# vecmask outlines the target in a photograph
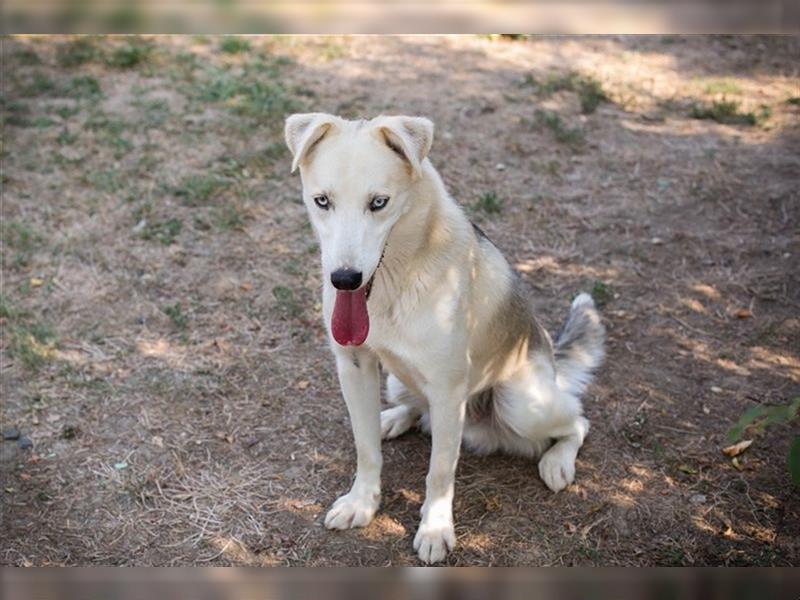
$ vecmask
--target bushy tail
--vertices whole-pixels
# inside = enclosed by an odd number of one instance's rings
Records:
[[[557,335],[554,348],[556,361],[557,381],[560,388],[577,396],[583,393],[591,381],[594,371],[601,363],[604,357],[605,330],[594,302],[589,294],[581,293],[573,301],[566,321]]]

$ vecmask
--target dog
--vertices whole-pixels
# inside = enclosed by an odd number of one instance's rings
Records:
[[[461,446],[482,453],[501,451],[537,458],[540,478],[555,493],[574,481],[576,456],[590,427],[579,400],[603,358],[605,331],[591,296],[583,292],[574,299],[565,322],[554,342],[534,317],[521,281],[496,247],[451,198],[428,156],[433,141],[434,125],[424,117],[389,116],[353,121],[322,113],[293,114],[285,121],[285,138],[292,155],[292,172],[300,169],[303,199],[320,244],[323,280],[322,311],[355,441],[358,464],[351,490],[334,502],[325,519],[326,527],[340,530],[368,525],[380,506],[381,440],[395,438],[416,425],[431,434],[432,448],[420,524],[412,545],[423,563],[439,563],[456,545],[452,507],[456,466]],[[381,366],[387,373],[386,392],[389,408],[381,411]]]

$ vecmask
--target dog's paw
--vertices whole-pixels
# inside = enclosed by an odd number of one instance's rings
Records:
[[[387,440],[395,438],[401,435],[413,426],[415,418],[407,406],[397,406],[381,411],[380,419],[381,423],[381,431],[382,439]]]
[[[575,460],[573,455],[569,452],[560,451],[560,449],[554,447],[543,455],[538,465],[539,473],[540,477],[547,486],[554,492],[559,492],[574,481],[575,473]]]
[[[324,523],[327,528],[341,530],[358,527],[363,527],[369,524],[373,518],[380,502],[380,497],[379,493],[369,494],[363,494],[351,492],[337,499],[328,512]]]
[[[413,547],[417,552],[420,560],[428,565],[444,560],[448,552],[455,548],[455,534],[452,520],[447,518],[429,518],[422,521],[414,539]]]

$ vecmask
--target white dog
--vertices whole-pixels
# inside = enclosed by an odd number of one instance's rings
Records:
[[[300,167],[304,200],[320,242],[323,277],[323,314],[336,360],[341,389],[350,415],[357,453],[357,470],[352,488],[332,505],[324,524],[334,529],[366,526],[372,519],[380,503],[381,440],[397,437],[418,423],[432,434],[432,450],[420,525],[413,545],[423,563],[442,561],[455,544],[452,508],[455,472],[461,444],[480,452],[506,451],[539,458],[539,475],[555,493],[574,481],[576,456],[589,428],[578,399],[603,357],[604,330],[590,295],[578,294],[555,344],[534,318],[522,286],[499,250],[472,224],[445,189],[439,176],[427,157],[433,141],[433,124],[425,118],[393,116],[351,122],[325,113],[295,114],[286,120],[285,137],[293,156],[292,171]],[[391,409],[380,409],[380,366],[388,371],[387,396]]]

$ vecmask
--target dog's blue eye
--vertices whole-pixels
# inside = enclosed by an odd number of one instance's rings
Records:
[[[323,195],[317,195],[313,197],[315,204],[320,208],[324,210],[328,210],[330,206],[330,201],[326,195],[322,194]]]
[[[380,210],[386,206],[389,200],[389,196],[375,196],[371,201],[369,205],[370,210],[374,212]]]

